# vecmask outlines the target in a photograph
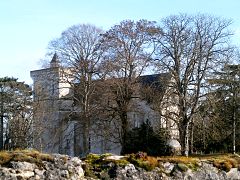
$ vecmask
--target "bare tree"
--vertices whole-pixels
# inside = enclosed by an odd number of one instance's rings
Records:
[[[180,136],[180,143],[182,147],[182,154],[188,156],[189,148],[189,126],[192,121],[193,123],[193,118],[200,101],[204,94],[205,79],[208,75],[221,66],[232,49],[229,45],[229,39],[232,34],[228,29],[231,21],[214,17],[203,15],[190,16],[181,14],[181,15],[167,17],[162,21],[161,25],[163,33],[159,41],[159,57],[157,63],[160,69],[167,71],[171,74],[173,80],[170,87],[174,90],[173,96],[177,96],[177,101],[176,105],[178,110],[176,113],[177,115],[178,125]]]
[[[102,67],[105,71],[106,76],[107,80],[106,81],[107,85],[106,92],[108,99],[107,108],[112,114],[112,116],[116,123],[120,125],[120,142],[122,146],[122,153],[124,153],[125,143],[126,145],[127,132],[129,129],[129,122],[128,113],[130,110],[130,103],[136,94],[136,87],[138,79],[143,72],[150,66],[150,60],[155,50],[154,40],[159,34],[160,30],[155,26],[155,22],[148,21],[142,20],[136,22],[128,20],[123,21],[118,25],[113,26],[111,29],[102,35],[101,48],[104,53],[105,60]],[[116,122],[119,120],[119,123]]]
[[[79,107],[80,113],[75,114],[74,116],[78,123],[75,129],[78,136],[76,139],[75,154],[78,155],[85,156],[90,150],[90,145],[89,136],[92,117],[95,115],[94,111],[96,108],[92,102],[94,101],[93,97],[96,92],[95,90],[95,86],[93,82],[96,78],[99,70],[98,67],[101,61],[101,54],[99,50],[99,40],[100,34],[104,31],[92,25],[80,24],[81,25],[76,25],[69,28],[62,33],[60,38],[53,40],[50,44],[50,48],[58,54],[59,59],[63,66],[69,68],[69,72],[68,70],[67,73],[63,73],[65,76],[65,81],[70,84],[72,89],[74,92],[73,98],[75,105]],[[82,145],[80,142],[80,128],[84,130],[82,135],[83,139]]]

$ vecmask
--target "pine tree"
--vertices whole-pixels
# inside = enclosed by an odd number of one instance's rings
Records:
[[[238,105],[239,99],[240,81],[240,65],[225,65],[225,66],[221,72],[217,72],[215,78],[209,80],[210,84],[215,85],[216,91],[217,93],[217,91],[223,95],[225,100],[227,101],[230,106],[230,111],[232,126],[232,152],[235,153],[236,151],[236,127],[238,111]]]

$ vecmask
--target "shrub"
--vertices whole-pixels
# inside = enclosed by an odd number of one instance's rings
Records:
[[[91,177],[97,179],[97,178],[102,179],[106,178],[107,180],[108,174],[107,176],[109,170],[115,166],[118,166],[123,167],[130,163],[126,159],[114,160],[110,159],[106,159],[106,157],[111,155],[113,154],[104,154],[100,155],[96,154],[90,154],[86,157],[85,162],[86,163],[82,166],[85,172],[85,176]]]
[[[51,155],[47,154],[43,154],[38,152],[39,151],[33,150],[20,150],[18,149],[14,151],[1,151],[0,154],[0,165],[3,166],[8,166],[11,160],[12,161],[17,161],[24,162],[35,163],[37,166],[42,168],[44,165],[42,161],[54,162],[54,159]]]
[[[223,170],[227,172],[231,170],[231,168],[236,167],[237,167],[237,163],[236,165],[235,162],[233,160],[229,159],[217,159],[213,161],[213,165],[217,168]]]
[[[135,158],[140,159],[146,159],[147,157],[147,153],[140,151],[135,154]]]
[[[149,121],[145,122],[139,128],[135,128],[128,132],[127,136],[127,140],[126,144],[124,148],[124,152],[121,153],[123,154],[127,154],[136,153],[140,151],[145,152],[149,155],[154,156],[164,155],[165,153],[165,148],[166,140],[170,137],[165,129],[159,129],[158,132],[154,131]]]
[[[130,154],[127,159],[127,161],[128,161],[137,167],[143,168],[144,169],[148,171],[150,171],[154,169],[155,167],[159,167],[159,165],[158,161],[156,157],[147,156],[147,153],[139,152],[135,154]]]
[[[5,151],[1,151],[0,154],[0,165],[3,165],[7,163],[11,160],[12,156],[9,152]]]

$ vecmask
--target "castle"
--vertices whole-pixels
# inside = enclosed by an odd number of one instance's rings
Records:
[[[67,68],[60,68],[56,53],[51,60],[49,68],[31,71],[30,73],[33,80],[34,96],[34,133],[34,148],[38,149],[44,152],[51,153],[58,153],[67,154],[73,156],[85,156],[86,152],[82,149],[84,141],[81,125],[78,120],[74,119],[71,115],[75,112],[80,111],[75,105],[72,97],[74,94],[74,88],[68,83],[71,79],[66,80],[65,74],[71,73],[71,69]],[[132,127],[139,127],[141,123],[145,122],[147,120],[151,121],[152,125],[159,124],[163,127],[167,127],[171,128],[171,132],[172,138],[176,138],[178,135],[178,131],[174,122],[170,122],[165,119],[160,117],[159,113],[154,111],[147,103],[146,101],[136,97],[131,103],[137,105],[137,109],[133,108],[131,112],[128,113],[128,118],[130,119]],[[98,133],[97,135],[93,129],[90,129],[89,142],[89,148],[91,153],[104,153],[108,152],[116,154],[120,154],[121,147],[120,143],[114,142],[112,138],[114,137],[104,137],[104,129],[98,129]],[[143,81],[155,81],[160,76],[156,75],[142,76]],[[175,110],[174,107],[166,107],[163,113],[167,113],[167,109]],[[166,98],[166,102],[170,101],[168,96],[162,98]],[[108,124],[108,128],[112,128]],[[97,124],[92,126],[98,126]]]

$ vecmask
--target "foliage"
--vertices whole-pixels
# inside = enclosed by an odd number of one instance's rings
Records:
[[[1,123],[0,128],[1,126],[0,137],[0,149],[23,148],[28,147],[31,141],[31,133],[30,128],[31,130],[32,116],[32,96],[31,98],[32,92],[31,87],[23,82],[18,82],[16,78],[3,77],[5,78],[0,78],[0,107]]]
[[[86,162],[86,163],[83,168],[84,168],[86,176],[96,177],[100,177],[100,174],[104,172],[106,172],[115,167],[115,166],[124,167],[128,164],[132,163],[133,164],[137,167],[139,167],[149,171],[153,170],[154,168],[159,166],[158,160],[156,157],[148,156],[147,157],[147,153],[139,152],[137,152],[139,153],[126,155],[126,156],[119,160],[106,159],[106,155],[89,154],[84,161]],[[96,172],[100,172],[100,173],[96,173]]]
[[[100,178],[104,175],[106,175],[109,170],[114,166],[118,166],[123,167],[130,163],[124,158],[119,160],[113,160],[105,158],[112,155],[110,154],[104,154],[100,155],[96,154],[90,154],[84,159],[85,163],[83,166],[83,168],[85,172],[85,176],[86,176],[94,178]],[[113,164],[115,165],[112,165]]]
[[[196,164],[198,162],[198,158],[189,156],[190,157],[180,156],[162,156],[164,157],[160,157],[157,159],[161,162],[166,162],[175,163],[190,164]]]
[[[223,170],[227,172],[232,168],[239,168],[240,162],[240,156],[236,154],[210,154],[206,155],[196,155],[192,157],[201,161],[205,161],[213,164],[213,166],[217,167],[219,169]]]
[[[108,166],[109,163],[113,163],[116,165],[123,167],[130,163],[131,163],[137,167],[145,169],[146,171],[150,171],[157,167],[162,168],[161,163],[161,162],[165,163],[167,162],[175,164],[178,169],[184,172],[188,169],[196,170],[201,166],[201,162],[204,162],[209,163],[221,170],[228,171],[232,168],[234,168],[239,167],[240,163],[240,159],[238,155],[228,154],[223,154],[201,155],[193,155],[188,157],[182,156],[166,156],[158,157],[148,156],[147,153],[143,152],[138,152],[138,153],[126,155],[124,158],[118,161],[111,160],[107,160],[101,157],[101,155],[92,155],[92,154],[88,157],[87,157],[85,161],[88,166],[88,172],[90,169],[92,174],[95,171],[100,172],[105,171],[105,172],[109,170],[111,166]],[[123,165],[119,165],[119,162],[125,162],[121,164]]]
[[[227,154],[224,154],[220,155],[216,155],[208,156],[208,160],[211,162],[212,162],[213,165],[219,169],[223,170],[227,172],[232,168],[238,168],[239,166],[240,159],[238,155]]]
[[[197,129],[194,133],[194,145],[198,151],[202,151],[206,153],[213,152],[235,152],[240,145],[238,141],[235,140],[239,138],[238,131],[240,127],[239,124],[239,120],[238,120],[240,116],[239,111],[239,85],[239,65],[231,65],[227,64],[221,71],[214,73],[212,78],[208,80],[211,85],[206,100],[202,102],[198,112],[201,118],[196,119],[194,128]]]
[[[145,124],[145,121],[139,128],[135,128],[128,132],[126,145],[125,154],[136,153],[140,151],[145,152],[150,155],[152,156],[156,156],[163,155],[165,154],[166,146],[165,148],[166,140],[169,138],[165,129],[161,129],[158,131],[156,133],[148,120]]]
[[[133,164],[137,167],[138,167],[142,168],[148,171],[150,171],[154,169],[155,167],[159,167],[159,165],[158,161],[156,157],[147,156],[147,153],[139,152],[135,154],[130,154],[127,159],[129,162]]]
[[[74,149],[78,154],[84,155],[90,152],[90,132],[101,132],[92,128],[100,129],[107,124],[101,137],[111,136],[113,141],[122,144],[122,153],[135,153],[142,150],[150,155],[164,155],[164,142],[166,137],[162,136],[165,132],[154,132],[150,125],[144,124],[139,128],[131,130],[130,112],[135,112],[139,110],[134,100],[139,97],[139,77],[153,65],[158,69],[159,73],[165,73],[168,77],[161,90],[168,92],[164,94],[154,89],[147,89],[143,93],[149,106],[160,114],[167,123],[168,128],[175,124],[179,131],[179,141],[182,147],[182,154],[188,155],[190,138],[192,134],[191,141],[198,136],[202,137],[200,132],[206,132],[194,130],[199,125],[197,113],[206,98],[206,89],[209,83],[205,80],[223,65],[231,55],[233,49],[229,44],[229,40],[232,34],[228,29],[232,21],[200,14],[193,16],[181,14],[164,18],[158,26],[155,22],[144,20],[137,21],[125,20],[112,27],[104,33],[95,27],[87,25],[81,25],[73,26],[63,32],[60,38],[51,42],[52,50],[57,52],[64,66],[71,67],[72,73],[65,82],[70,83],[74,92],[72,99],[76,107],[70,118],[79,122],[76,126],[76,141]],[[221,103],[231,104],[225,99],[221,99],[212,111],[210,117],[216,114],[221,121],[213,128],[214,134],[208,134],[207,143],[196,140],[190,144],[202,150],[217,149],[216,145],[224,141],[220,137],[230,125],[222,119],[224,112],[233,110],[227,107],[221,112]],[[218,121],[209,121],[209,128]],[[227,130],[224,137],[229,138],[230,134]],[[203,121],[208,121],[208,116]],[[82,110],[76,113],[76,109]],[[209,141],[215,143],[210,145]],[[161,100],[165,98],[165,103]],[[207,108],[202,108],[206,112]],[[113,128],[108,128],[110,124]],[[95,86],[99,83],[100,87]]]
[[[54,158],[50,155],[48,154],[44,154],[39,152],[35,150],[16,150],[14,151],[1,151],[0,154],[0,165],[3,166],[8,166],[11,160],[12,161],[16,161],[25,162],[34,163],[39,167],[44,168],[43,161],[54,162]]]
[[[167,163],[166,162],[174,164],[174,167],[183,172],[185,172],[189,169],[196,171],[200,168],[202,163],[208,163],[214,166],[219,169],[228,172],[232,168],[239,167],[240,163],[240,156],[231,154],[223,154],[201,155],[193,155],[188,157],[182,156],[167,156],[157,157],[149,156],[144,152],[136,152],[138,153],[125,155],[121,160],[117,161],[104,158],[107,155],[102,155],[90,154],[85,160],[84,171],[85,169],[85,175],[94,178],[105,179],[103,178],[111,179],[111,173],[116,173],[115,171],[119,166],[123,168],[129,163],[133,164],[137,168],[141,168],[147,171],[151,171],[157,167],[159,168],[160,172],[165,170],[163,168],[163,163]],[[125,162],[121,165],[119,165],[119,162]]]

